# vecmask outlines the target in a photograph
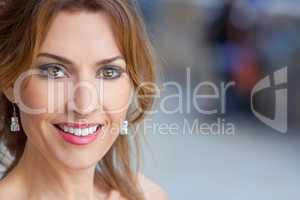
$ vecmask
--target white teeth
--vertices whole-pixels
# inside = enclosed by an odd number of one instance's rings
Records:
[[[81,129],[74,128],[76,129],[74,129],[74,133],[76,136],[80,136],[81,134]]]
[[[62,127],[60,125],[60,128],[63,128],[64,132],[68,132],[68,127],[64,127],[66,126]]]
[[[58,125],[63,131],[64,129],[64,132],[70,133],[77,136],[86,136],[92,134],[97,130],[98,126],[98,125],[87,128],[74,128],[63,125]]]
[[[81,132],[82,135],[84,136],[88,135],[89,131],[88,132],[89,129],[88,128],[84,128]]]

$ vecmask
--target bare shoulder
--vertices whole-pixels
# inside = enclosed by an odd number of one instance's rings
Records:
[[[137,176],[139,184],[142,189],[143,194],[144,192],[145,198],[147,200],[154,200],[152,199],[159,200],[169,200],[167,196],[167,193],[157,184],[141,173],[138,173]],[[112,191],[110,191],[110,192],[107,199],[112,200],[128,200],[124,198],[123,198],[119,192],[114,190]]]
[[[12,183],[6,179],[4,178],[5,179],[0,180],[0,199],[6,199],[15,200],[20,199],[21,195],[21,191],[17,188],[19,188],[17,184]]]
[[[168,196],[166,192],[165,192],[163,188],[149,178],[142,174],[143,173],[138,173],[138,179],[144,193],[145,194],[146,200],[150,200],[154,199],[159,200],[168,200]]]
[[[11,191],[11,189],[8,184],[6,180],[0,180],[0,199],[6,199],[11,196],[10,194],[14,191]]]

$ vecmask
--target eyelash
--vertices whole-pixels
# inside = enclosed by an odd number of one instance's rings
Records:
[[[56,79],[68,77],[66,74],[66,71],[62,65],[58,64],[47,64],[39,66],[40,74],[42,76],[48,77],[48,78],[52,79]],[[114,65],[107,65],[102,67],[97,71],[97,75],[100,72],[104,73],[105,72],[116,73],[118,74],[111,77],[101,77],[106,80],[111,80],[119,78],[125,71],[125,70],[118,66]],[[54,69],[58,70],[63,73],[62,77],[57,77],[50,74],[49,70],[52,70],[50,69]],[[108,71],[109,70],[111,71]]]

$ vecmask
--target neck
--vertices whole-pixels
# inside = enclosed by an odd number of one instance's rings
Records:
[[[94,200],[98,198],[96,194],[100,194],[96,190],[95,186],[94,181],[95,170],[96,166],[91,167],[82,169],[71,169],[60,165],[56,162],[52,162],[47,159],[42,155],[27,141],[26,145],[25,150],[18,164],[14,170],[23,181],[26,191],[28,199],[50,199],[79,200]]]

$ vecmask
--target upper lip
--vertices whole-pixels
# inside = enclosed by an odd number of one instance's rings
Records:
[[[73,128],[88,128],[90,127],[102,125],[103,124],[97,123],[60,123],[56,125],[60,125],[67,126]]]

